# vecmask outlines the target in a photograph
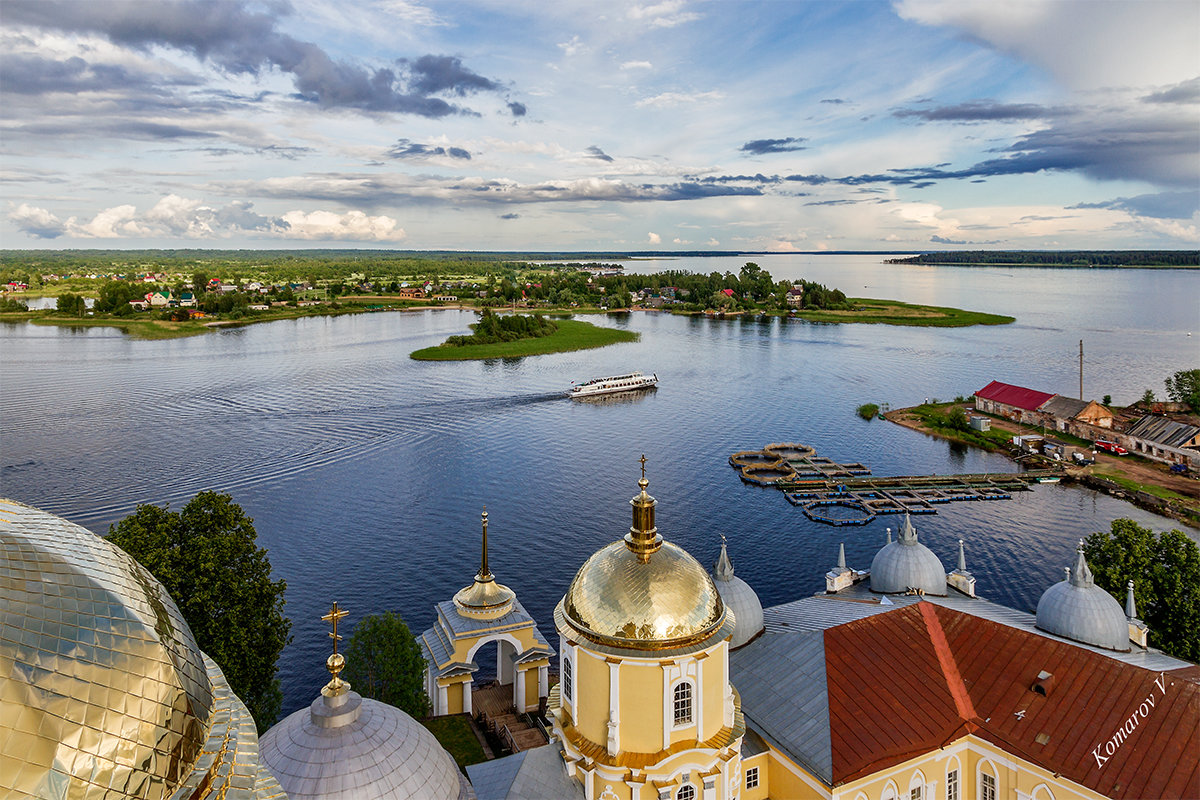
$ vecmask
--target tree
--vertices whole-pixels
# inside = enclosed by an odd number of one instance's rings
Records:
[[[197,494],[180,512],[170,512],[167,506],[140,505],[134,513],[111,527],[107,538],[145,566],[166,588],[191,628],[199,647],[219,664],[230,685],[250,710],[261,733],[278,718],[283,696],[276,675],[276,660],[289,639],[290,622],[283,614],[286,581],[272,581],[267,552],[257,546],[253,522],[228,495],[207,491]]]
[[[391,612],[366,616],[356,625],[345,653],[346,661],[344,676],[361,695],[392,705],[417,718],[428,716],[430,703],[424,689],[423,678],[425,663],[419,645],[400,616]]]
[[[1156,402],[1156,398],[1152,389],[1146,389],[1141,399],[1141,403],[1148,405]]]
[[[1110,394],[1105,394],[1102,399],[1101,404],[1107,407],[1112,405],[1112,398]]]
[[[1111,531],[1095,532],[1085,539],[1084,550],[1095,582],[1124,605],[1128,580],[1133,580],[1137,611],[1148,626],[1150,644],[1173,656],[1200,663],[1200,546],[1177,529],[1157,534],[1128,519],[1115,519],[1111,524]]]
[[[1188,404],[1193,411],[1200,412],[1200,369],[1176,371],[1170,378],[1165,380],[1166,391],[1168,396],[1172,401]]]
[[[57,298],[56,305],[56,311],[70,316],[79,317],[83,317],[86,307],[85,301],[82,296],[72,293],[64,293]]]

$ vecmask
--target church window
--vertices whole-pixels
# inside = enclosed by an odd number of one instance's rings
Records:
[[[959,791],[959,780],[958,769],[947,772],[946,789],[946,800],[960,800]]]
[[[690,724],[693,718],[692,703],[692,683],[684,682],[677,685],[674,690],[674,725],[681,725]]]
[[[996,800],[996,780],[994,776],[985,773],[981,775],[981,785],[980,800]]]
[[[918,785],[911,788],[910,793],[910,800],[922,800],[922,786]]]
[[[752,789],[757,788],[759,784],[759,767],[753,767],[746,770],[746,789]]]
[[[564,657],[562,660],[562,697],[561,699],[563,703],[571,702],[573,697],[573,676],[572,663],[570,659]]]
[[[696,796],[695,788],[690,784],[684,784],[678,791],[676,795],[676,800],[695,800]]]

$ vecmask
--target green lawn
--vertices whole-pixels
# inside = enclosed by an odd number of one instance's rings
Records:
[[[411,358],[419,360],[475,360],[497,358],[511,358],[588,349],[623,342],[635,341],[640,337],[637,333],[618,329],[601,327],[583,321],[559,319],[555,320],[559,330],[548,336],[500,343],[452,347],[445,345],[421,349],[410,354]]]
[[[431,717],[422,721],[423,725],[434,734],[438,741],[454,758],[460,769],[464,771],[466,766],[486,761],[486,757],[482,748],[471,727],[471,724],[466,714],[449,716]]]
[[[909,304],[898,301],[860,298],[849,298],[850,302],[857,307],[853,310],[797,310],[796,316],[813,322],[866,323],[911,326],[956,327],[1008,324],[1016,320],[1012,317],[952,308]]]

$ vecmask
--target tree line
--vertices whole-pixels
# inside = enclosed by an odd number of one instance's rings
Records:
[[[906,258],[889,259],[886,263],[905,264],[1011,265],[1062,266],[1067,267],[1108,266],[1152,267],[1200,267],[1200,250],[1138,250],[1134,251],[954,251],[927,253]]]

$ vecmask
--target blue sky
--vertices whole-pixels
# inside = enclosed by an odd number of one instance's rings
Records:
[[[1195,248],[1200,232],[1200,3],[1108,0],[898,0],[894,2],[505,2],[154,0],[5,0],[0,16],[1,234],[4,247],[356,247],[525,250],[754,250],[1024,248]]]

